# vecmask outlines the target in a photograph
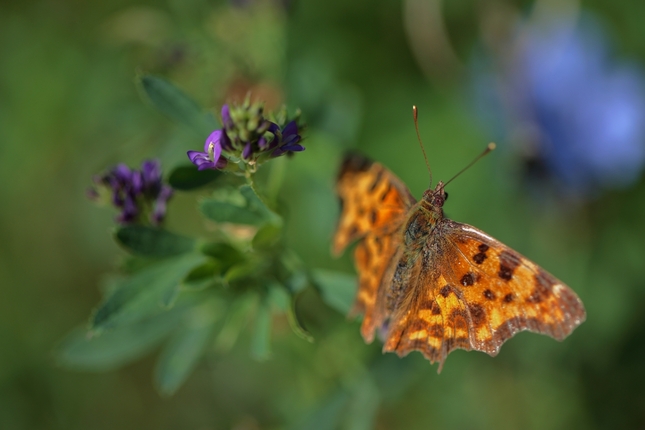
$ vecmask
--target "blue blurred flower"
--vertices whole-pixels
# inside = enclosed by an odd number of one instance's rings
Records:
[[[645,82],[639,68],[633,64],[617,61],[610,57],[607,42],[595,21],[584,19],[575,27],[556,21],[551,22],[548,28],[525,26],[521,28],[514,49],[507,58],[501,59],[501,73],[478,75],[480,89],[498,98],[487,106],[503,105],[507,137],[518,137],[529,154],[527,165],[559,180],[566,190],[585,195],[600,187],[628,185],[637,179],[645,162]]]
[[[91,187],[88,191],[88,197],[98,202],[101,198],[101,190],[107,191],[110,195],[111,203],[121,211],[116,221],[124,225],[141,221],[142,216],[147,214],[150,224],[159,225],[165,217],[167,203],[173,192],[172,188],[162,183],[162,175],[160,163],[156,160],[147,160],[142,163],[141,170],[132,170],[124,164],[120,164],[112,168],[105,175],[94,177],[95,187]]]

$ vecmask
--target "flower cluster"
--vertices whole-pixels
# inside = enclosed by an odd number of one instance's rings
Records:
[[[166,213],[166,205],[173,192],[170,186],[163,184],[160,163],[156,160],[145,160],[141,166],[141,170],[132,170],[124,164],[120,164],[112,168],[106,174],[93,178],[96,185],[88,190],[88,196],[97,201],[101,199],[101,191],[106,191],[111,195],[110,200],[113,205],[121,211],[116,221],[122,224],[128,224],[140,222],[147,217],[151,224],[158,225],[163,221]]]
[[[645,80],[637,67],[632,64],[613,60],[602,32],[596,22],[584,16],[577,26],[554,18],[548,28],[524,25],[509,58],[501,61],[508,67],[503,74],[478,75],[481,90],[495,88],[497,92],[488,94],[485,101],[487,116],[491,113],[490,107],[501,104],[507,136],[518,138],[513,140],[527,156],[527,174],[556,178],[564,190],[584,195],[598,188],[625,185],[634,181],[645,166]]]
[[[203,152],[195,151],[188,151],[187,155],[192,163],[196,165],[199,170],[210,169],[225,169],[231,163],[243,163],[251,166],[255,166],[269,159],[290,153],[302,151],[305,149],[300,143],[299,127],[297,118],[287,122],[286,112],[282,110],[272,122],[264,117],[262,105],[258,103],[252,104],[247,100],[243,105],[230,107],[226,105],[222,106],[221,114],[223,127],[212,132],[205,141]]]

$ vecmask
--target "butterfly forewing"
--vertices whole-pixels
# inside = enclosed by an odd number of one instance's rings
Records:
[[[585,318],[585,310],[577,295],[562,282],[528,259],[477,229],[471,226],[450,221],[450,227],[447,231],[447,239],[459,254],[458,263],[451,267],[463,289],[465,302],[479,304],[494,331],[492,340],[477,336],[477,341],[485,347],[486,352],[495,354],[504,341],[520,330],[528,330],[545,334],[560,340],[569,335]]]
[[[504,342],[520,331],[527,330],[548,335],[561,341],[585,319],[584,307],[574,292],[560,281],[529,260],[482,232],[470,226],[445,220],[427,239],[426,249],[442,249],[437,253],[420,252],[416,265],[433,268],[424,272],[416,282],[410,283],[408,296],[397,313],[393,314],[384,350],[404,355],[418,349],[432,362],[439,361],[440,367],[449,353],[455,349],[478,350],[495,356]]]
[[[359,286],[352,314],[364,313],[361,332],[365,340],[369,342],[373,340],[375,327],[379,326],[386,317],[381,303],[377,303],[379,289],[396,253],[401,250],[401,229],[408,211],[415,201],[402,181],[382,166],[357,155],[353,155],[345,159],[338,178],[337,189],[341,204],[341,214],[333,242],[333,252],[338,255],[349,244],[359,238],[363,238],[354,251],[355,262],[359,275]]]

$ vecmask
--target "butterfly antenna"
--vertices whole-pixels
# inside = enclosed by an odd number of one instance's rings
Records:
[[[460,171],[444,184],[444,186],[448,185],[451,182],[457,177],[472,166],[473,165],[479,160],[486,155],[492,151],[496,148],[496,144],[491,142],[487,146],[484,151],[465,167]]]
[[[421,139],[418,126],[418,111],[417,107],[413,105],[413,116],[415,127],[416,132],[420,146],[422,151],[430,178],[430,187],[432,184],[432,173],[428,160],[427,155],[422,142]]]

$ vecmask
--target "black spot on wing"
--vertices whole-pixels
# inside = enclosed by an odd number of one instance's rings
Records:
[[[473,257],[473,261],[477,264],[482,264],[487,257],[487,256],[485,253],[481,252],[479,253],[474,255]]]
[[[487,257],[486,251],[487,252],[489,248],[489,246],[485,244],[480,244],[478,247],[479,253],[475,254],[473,257],[473,261],[477,264],[482,264]]]
[[[486,317],[486,313],[484,309],[480,304],[475,303],[468,306],[468,310],[469,309],[471,320],[474,326],[477,327],[481,326],[485,321]]]
[[[472,286],[475,282],[475,275],[471,272],[467,272],[461,279],[460,283],[464,286]]]
[[[515,270],[521,262],[521,258],[516,254],[508,250],[504,250],[499,254],[500,266],[498,276],[505,281],[509,281],[513,278],[513,274]]]

